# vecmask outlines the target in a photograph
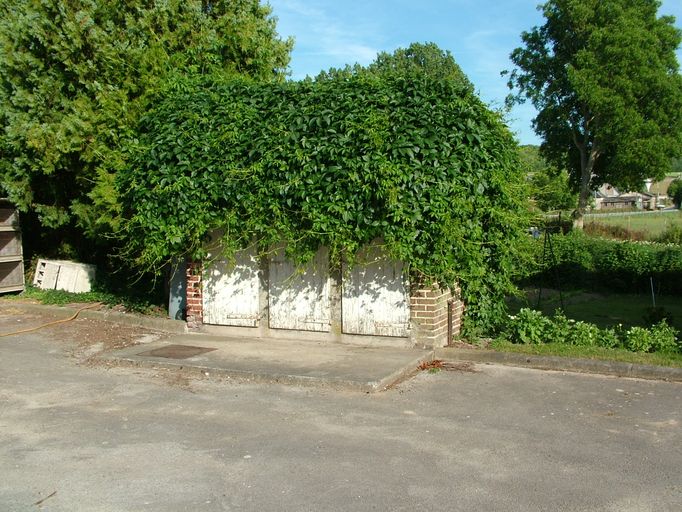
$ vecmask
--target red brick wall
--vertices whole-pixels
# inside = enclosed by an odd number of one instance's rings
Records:
[[[448,335],[448,307],[452,312],[452,337],[458,337],[461,332],[461,323],[464,310],[464,303],[453,296],[449,289],[442,289],[437,286],[429,287],[420,287],[413,291],[410,298],[412,327],[415,331],[415,338],[419,344],[423,344],[427,346],[444,346],[449,344]],[[460,295],[459,290],[455,290],[456,296]]]
[[[199,328],[203,322],[202,282],[202,264],[199,262],[191,262],[187,264],[186,273],[187,277],[186,296],[186,316],[188,329]]]

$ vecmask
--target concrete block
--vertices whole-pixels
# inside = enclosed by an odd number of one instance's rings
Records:
[[[74,293],[83,293],[91,291],[95,279],[96,269],[95,265],[86,264],[65,260],[54,260],[40,259],[38,261],[33,284],[37,287],[43,289],[50,289],[61,290]]]

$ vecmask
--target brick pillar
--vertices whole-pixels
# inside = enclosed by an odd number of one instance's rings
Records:
[[[188,262],[186,269],[187,282],[186,291],[186,315],[187,327],[191,329],[198,329],[203,323],[202,281],[202,264],[199,262]]]
[[[461,329],[461,321],[464,309],[464,305],[460,299],[454,299],[450,290],[433,285],[429,287],[420,287],[413,291],[410,300],[411,322],[415,340],[417,344],[432,347],[441,347],[446,345],[452,340],[448,340],[448,307],[452,312],[452,333],[453,337],[459,336]],[[459,295],[458,289],[454,292]]]

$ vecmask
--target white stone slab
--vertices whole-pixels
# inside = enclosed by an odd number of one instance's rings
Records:
[[[33,283],[37,287],[44,289],[50,289],[61,290],[74,293],[83,293],[91,291],[94,283],[97,268],[93,265],[64,260],[55,260],[39,259],[37,265]]]

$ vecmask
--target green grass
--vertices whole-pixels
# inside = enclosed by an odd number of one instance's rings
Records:
[[[609,215],[588,217],[584,220],[586,224],[593,223],[615,226],[619,226],[631,231],[644,233],[648,239],[653,239],[665,231],[669,226],[674,225],[682,227],[682,211],[678,211],[673,213],[663,213],[659,212],[642,214],[631,214],[625,213],[621,215]]]
[[[23,292],[17,295],[9,295],[5,297],[10,300],[22,300],[26,299],[33,300],[48,305],[60,305],[84,303],[93,303],[100,302],[108,306],[123,306],[126,310],[146,314],[153,314],[157,313],[158,308],[147,301],[116,294],[105,292],[95,291],[83,293],[73,293],[60,290],[44,290],[28,285]]]
[[[652,299],[650,295],[623,294],[600,294],[581,291],[568,291],[563,293],[564,299],[564,313],[568,318],[592,323],[602,328],[606,328],[621,324],[626,327],[638,326],[647,327],[644,317],[648,308],[652,306]],[[665,297],[657,296],[655,305],[664,307],[672,316],[672,326],[682,332],[682,300],[678,297]],[[558,292],[554,290],[543,290],[543,297],[539,309],[546,315],[552,315],[561,305]],[[535,309],[537,296],[537,289],[526,290],[525,298],[509,300],[510,314],[516,314],[521,308],[528,307]]]
[[[622,349],[610,349],[599,347],[587,347],[556,343],[537,345],[514,344],[505,340],[494,340],[489,347],[496,351],[548,356],[556,356],[587,359],[615,361],[647,365],[677,367],[682,367],[682,354],[646,353],[637,353]]]

